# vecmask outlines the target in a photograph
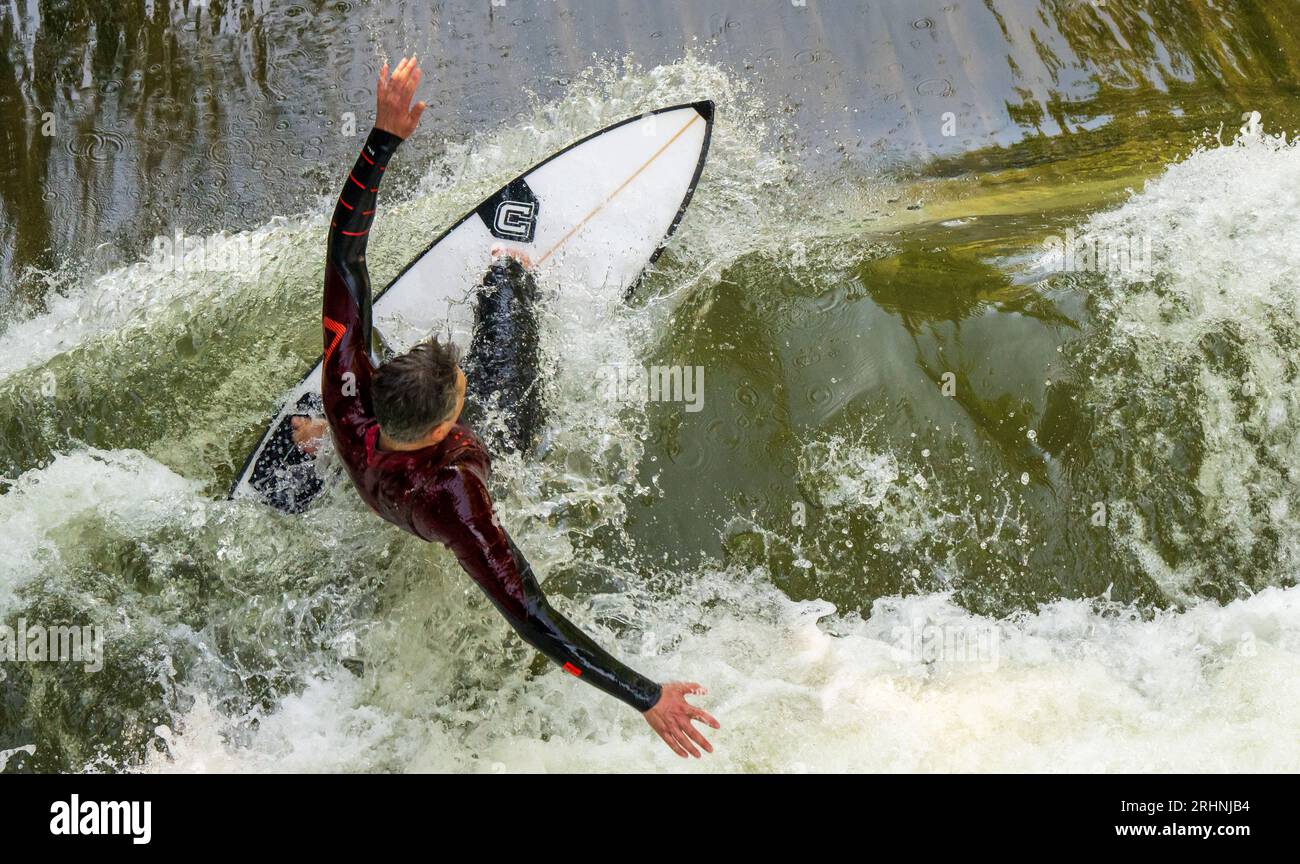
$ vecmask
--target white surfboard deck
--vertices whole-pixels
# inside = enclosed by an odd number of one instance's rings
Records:
[[[373,324],[393,350],[400,353],[434,333],[449,333],[464,350],[471,339],[476,294],[495,245],[525,250],[532,260],[539,286],[573,284],[601,286],[626,298],[662,249],[684,213],[706,160],[713,119],[713,102],[705,101],[645,113],[598,131],[551,156],[508,183],[438,237],[373,300]],[[307,457],[292,446],[290,420],[294,414],[319,413],[320,360],[288,395],[230,491],[232,498],[251,494],[292,513],[303,510],[322,488]]]

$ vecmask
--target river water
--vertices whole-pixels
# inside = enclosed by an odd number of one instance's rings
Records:
[[[104,665],[0,661],[0,758],[5,770],[602,771],[1300,770],[1300,396],[1300,149],[1300,44],[1287,31],[1300,2],[702,2],[182,3],[10,2],[0,8],[0,141],[0,621],[101,627]],[[426,67],[426,119],[390,169],[368,263],[381,285],[437,232],[518,171],[588,132],[647,109],[707,97],[718,103],[712,153],[687,218],[636,300],[612,309],[584,286],[563,286],[549,308],[544,343],[550,412],[545,455],[496,463],[498,509],[559,607],[647,675],[706,684],[717,754],[682,763],[625,707],[548,666],[516,639],[448,554],[381,524],[342,483],[305,516],[287,517],[223,495],[278,399],[316,356],[324,231],[341,176],[368,125],[377,66],[414,49]],[[700,411],[595,387],[616,366],[702,367]]]

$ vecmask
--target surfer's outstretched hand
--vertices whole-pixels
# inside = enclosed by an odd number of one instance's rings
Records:
[[[661,696],[654,706],[642,714],[647,722],[674,752],[684,758],[691,756],[701,759],[701,755],[695,744],[708,753],[713,753],[711,745],[693,725],[692,721],[697,720],[716,729],[720,728],[718,721],[705,711],[689,704],[684,697],[689,694],[706,695],[708,691],[697,683],[669,682],[661,685]]]
[[[411,100],[422,76],[416,56],[400,60],[390,77],[388,63],[384,64],[380,72],[377,87],[377,105],[376,128],[387,131],[404,139],[413,133],[426,106],[423,100],[412,105]]]

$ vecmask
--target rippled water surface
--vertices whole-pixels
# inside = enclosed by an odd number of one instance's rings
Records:
[[[103,671],[70,664],[0,663],[0,760],[7,770],[775,771],[838,770],[1300,770],[1300,518],[1300,165],[1295,2],[770,2],[120,3],[20,1],[0,9],[0,617],[98,624],[106,635]],[[323,234],[333,193],[370,116],[377,66],[413,49],[427,67],[425,124],[394,161],[369,255],[376,282],[387,282],[430,237],[519,170],[591,131],[649,108],[707,97],[719,106],[711,156],[686,220],[635,303],[610,306],[588,285],[557,289],[544,337],[551,426],[541,458],[497,460],[499,509],[560,607],[652,677],[703,681],[722,725],[713,759],[681,764],[622,706],[547,666],[516,640],[447,553],[382,526],[343,484],[301,518],[223,496],[275,404],[317,354]],[[614,399],[594,383],[615,365],[702,366],[703,405]],[[978,658],[914,650],[918,633],[994,639]],[[1055,254],[1068,243],[1126,267]],[[156,253],[188,237],[180,262]],[[363,656],[359,677],[339,659]]]

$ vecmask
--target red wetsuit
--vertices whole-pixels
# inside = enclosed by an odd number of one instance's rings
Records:
[[[370,404],[372,361],[370,355],[371,293],[365,258],[366,240],[373,218],[380,179],[401,138],[377,128],[371,132],[345,184],[331,223],[326,263],[323,314],[325,352],[322,374],[322,397],[337,450],[362,499],[384,519],[428,541],[437,541],[453,550],[461,564],[521,637],[570,673],[644,712],[655,704],[661,694],[659,685],[617,661],[549,605],[529,566],[495,516],[487,485],[492,463],[480,438],[461,421],[439,445],[414,451],[388,451],[379,447],[379,428]]]

